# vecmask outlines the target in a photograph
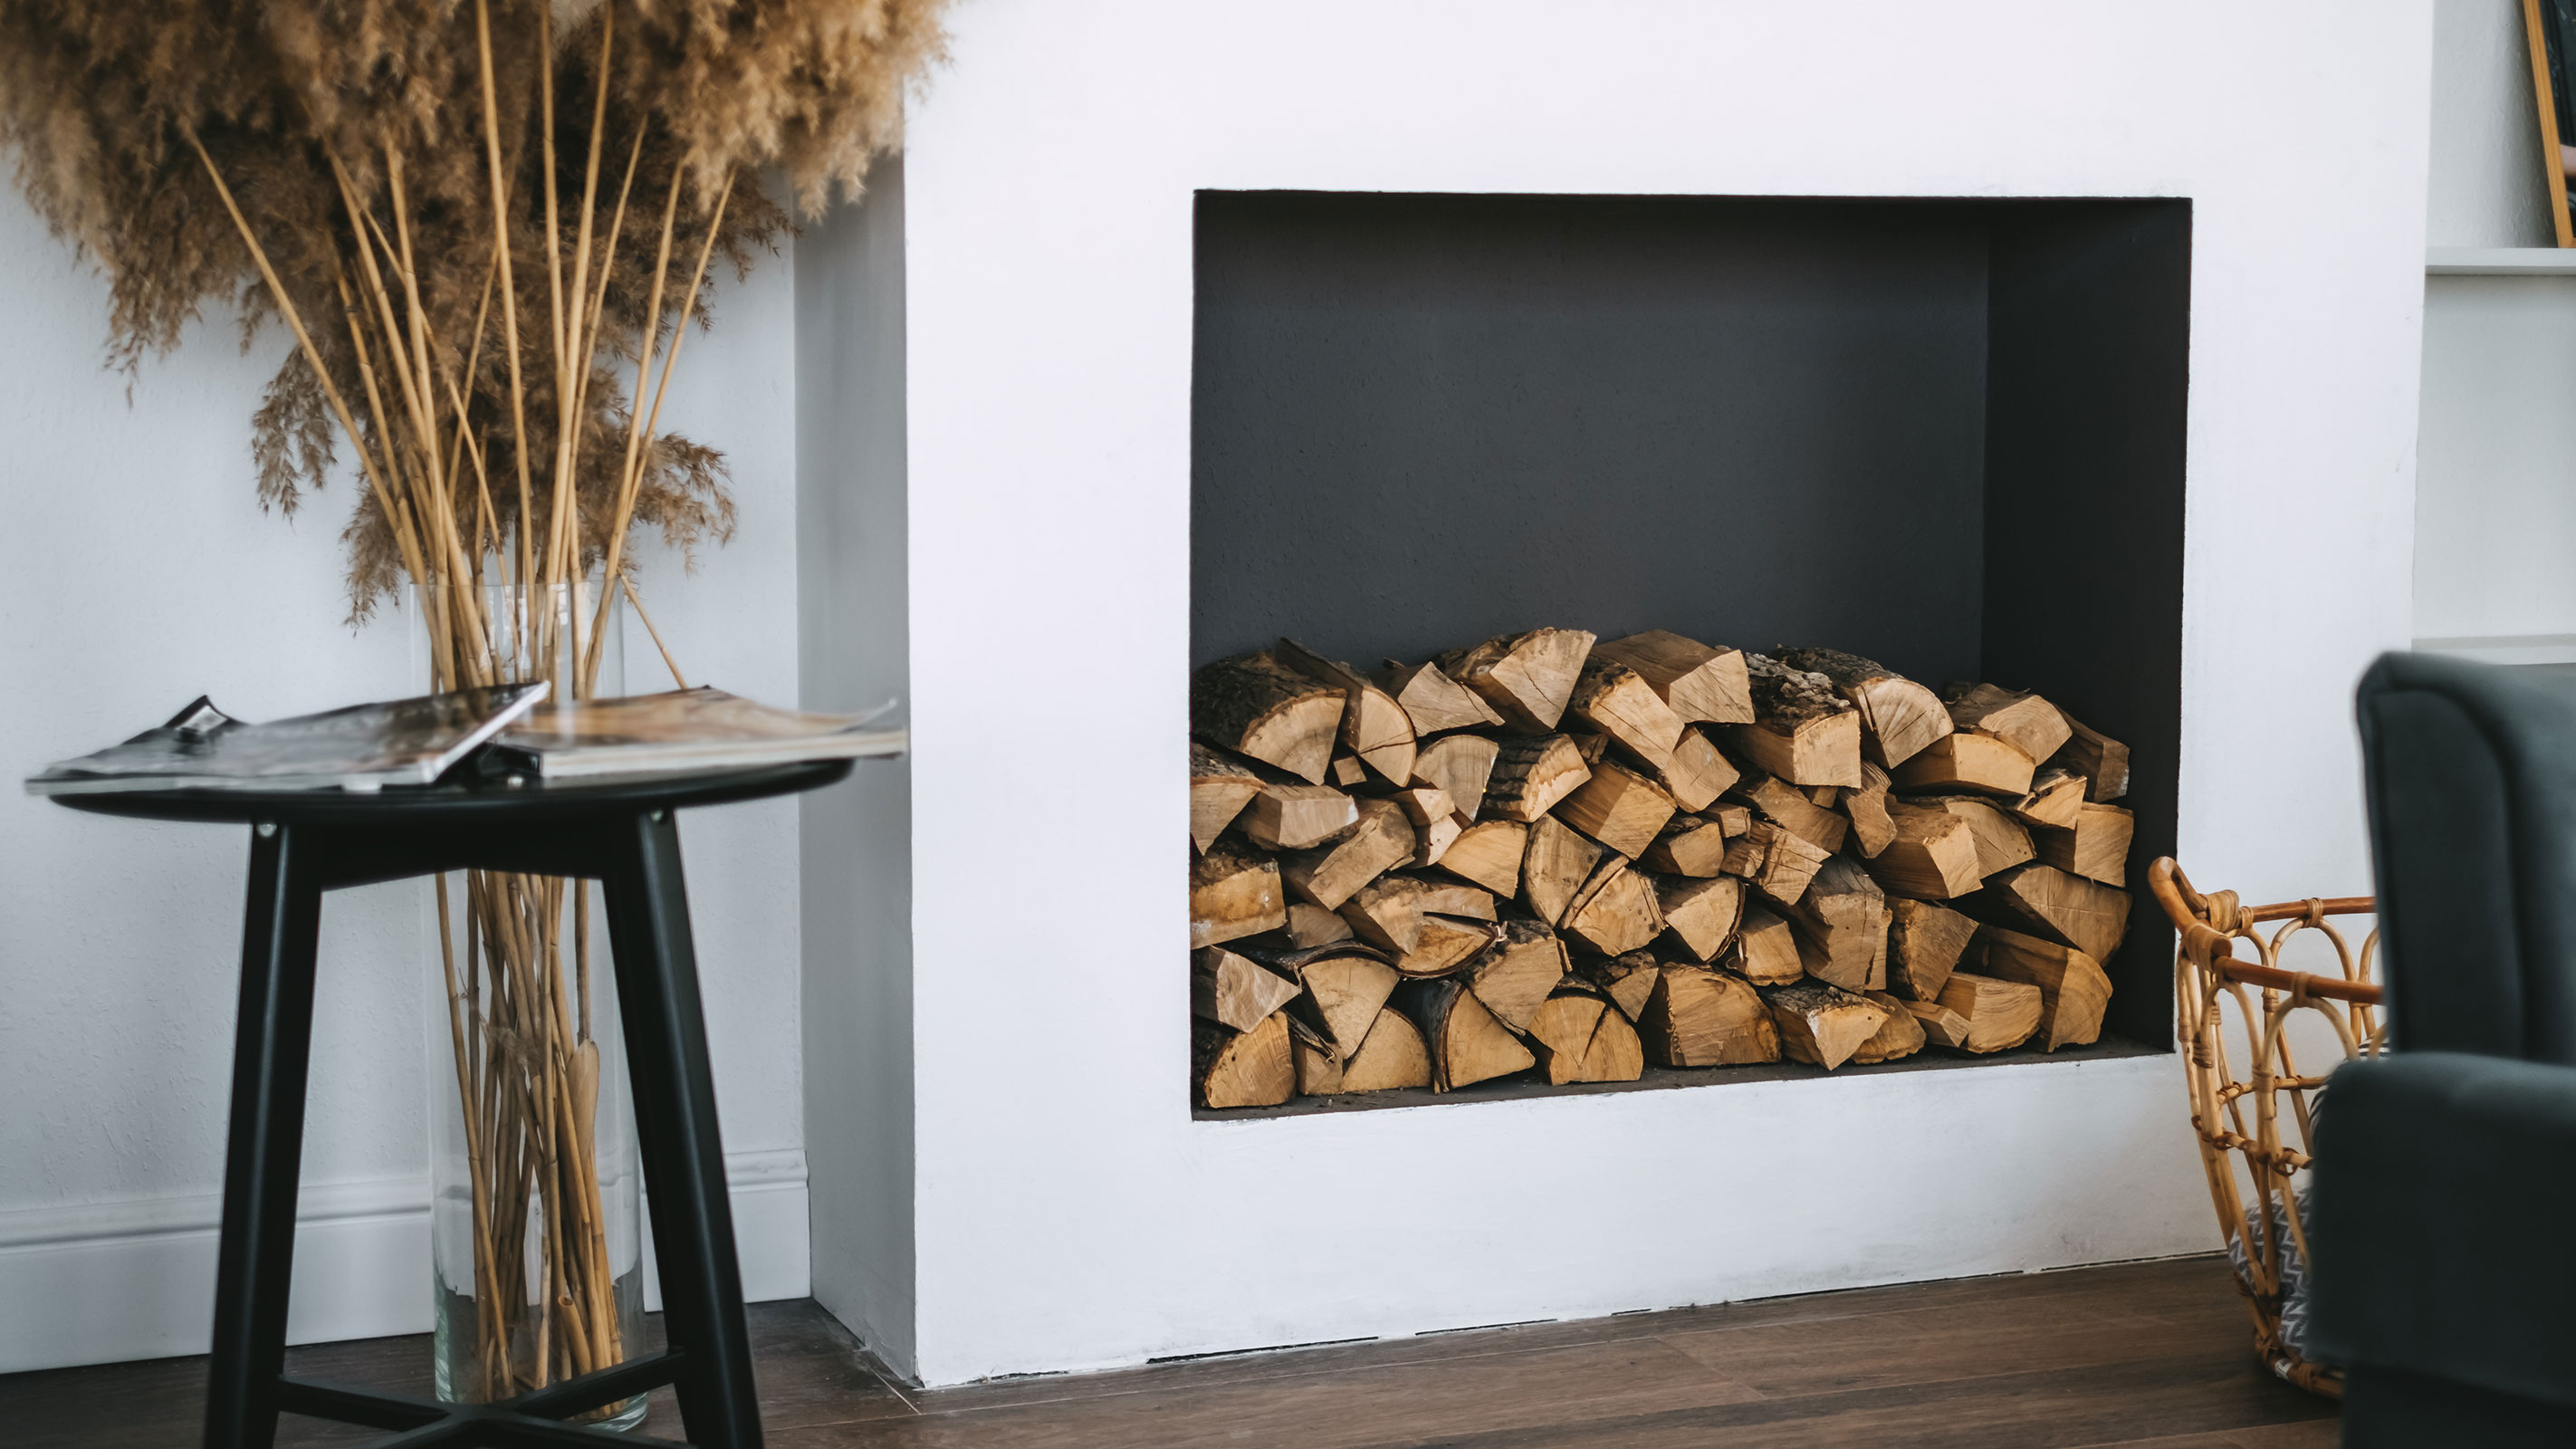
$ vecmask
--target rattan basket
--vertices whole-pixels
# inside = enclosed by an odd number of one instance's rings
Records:
[[[2306,1360],[2283,1340],[2284,1276],[2309,1261],[2298,1188],[2307,1167],[2312,1117],[2328,1073],[2301,1074],[2285,1028],[2297,1011],[2315,1011],[2331,1023],[2344,1059],[2381,1052],[2380,986],[2371,979],[2378,938],[2374,928],[2355,952],[2331,918],[2373,913],[2371,897],[2317,899],[2253,907],[2240,906],[2234,892],[2198,893],[2171,858],[2159,858],[2150,868],[2150,888],[2181,936],[2176,968],[2178,1037],[2184,1051],[2192,1115],[2211,1198],[2254,1325],[2256,1352],[2277,1376],[2310,1392],[2340,1397],[2341,1372]],[[2279,965],[2284,945],[2302,931],[2315,931],[2331,944],[2341,975],[2329,976],[2285,970]],[[2254,960],[2237,955],[2237,941],[2246,942]],[[2267,939],[2255,927],[2280,922]]]

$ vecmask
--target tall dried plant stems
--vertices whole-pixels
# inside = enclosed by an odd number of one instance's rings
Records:
[[[483,112],[483,128],[489,171],[495,254],[499,265],[512,426],[519,497],[518,580],[522,590],[533,589],[536,578],[525,534],[533,515],[531,481],[527,453],[524,387],[520,366],[521,347],[517,322],[515,281],[511,263],[507,204],[508,190],[501,157],[501,132],[490,28],[489,0],[475,0],[477,56]]]

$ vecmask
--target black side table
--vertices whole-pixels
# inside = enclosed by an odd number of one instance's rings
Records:
[[[283,1411],[397,1431],[378,1446],[663,1443],[560,1421],[666,1383],[674,1388],[689,1441],[706,1449],[759,1449],[762,1439],[679,851],[677,809],[800,792],[844,779],[849,760],[542,787],[501,782],[372,793],[180,790],[57,796],[59,804],[108,815],[251,825],[251,855],[205,1435],[208,1449],[271,1449]],[[602,882],[663,1298],[668,1348],[499,1403],[463,1405],[369,1393],[287,1378],[283,1368],[321,900],[325,891],[465,868],[597,879]]]

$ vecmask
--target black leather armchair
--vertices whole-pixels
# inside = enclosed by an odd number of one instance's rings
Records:
[[[2393,1056],[2341,1067],[2319,1102],[2309,1223],[2315,1278],[2311,1353],[2346,1368],[2344,1444],[2350,1449],[2408,1446],[2576,1445],[2576,667],[2499,668],[2419,655],[2385,655],[2363,679],[2358,696]]]

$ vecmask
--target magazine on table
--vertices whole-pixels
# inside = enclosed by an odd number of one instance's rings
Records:
[[[485,769],[522,769],[546,781],[666,771],[738,768],[829,759],[894,756],[908,748],[908,730],[875,724],[894,709],[894,701],[855,715],[811,713],[766,706],[709,686],[654,694],[541,706],[502,732],[488,754]]]
[[[56,763],[24,781],[27,793],[39,796],[166,789],[261,790],[339,789],[360,792],[429,784],[536,706],[550,687],[540,681],[373,703],[262,723],[235,720],[201,696],[165,723],[101,751]]]

